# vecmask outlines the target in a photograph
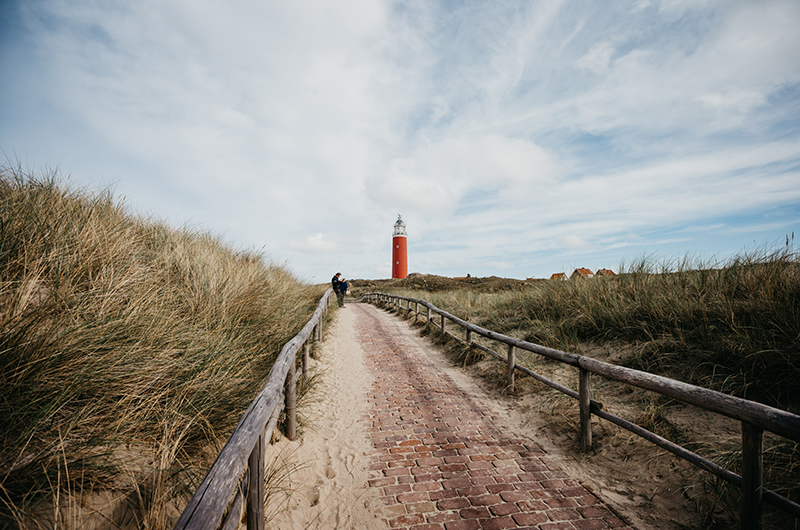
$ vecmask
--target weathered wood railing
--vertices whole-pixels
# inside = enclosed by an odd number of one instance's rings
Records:
[[[286,408],[286,437],[293,440],[296,436],[296,387],[299,377],[306,372],[312,339],[322,340],[324,319],[334,291],[328,289],[321,299],[312,317],[299,333],[284,345],[261,389],[246,411],[175,525],[175,529],[237,529],[242,516],[243,505],[246,501],[246,521],[248,529],[264,530],[264,454],[267,441],[271,437],[281,411]],[[303,352],[300,374],[296,373],[297,354],[302,346]]]
[[[366,293],[360,299],[387,305],[409,317],[413,311],[416,317],[420,315],[420,306],[425,308],[426,326],[433,325],[442,333],[460,342],[490,354],[507,362],[507,385],[513,390],[515,371],[519,371],[579,401],[579,413],[582,449],[586,452],[592,446],[591,415],[596,415],[640,436],[662,448],[739,487],[742,493],[741,512],[741,527],[748,530],[762,528],[763,500],[800,519],[800,505],[774,492],[763,487],[763,431],[768,431],[800,443],[800,416],[778,409],[704,388],[648,373],[607,363],[590,358],[516,339],[472,324],[438,308],[424,300],[382,293]],[[740,421],[742,425],[742,467],[740,476],[636,424],[603,410],[603,404],[591,399],[591,374],[597,375],[652,391]],[[579,388],[577,392],[551,380],[515,362],[514,348],[529,351],[578,368]],[[507,354],[503,355],[472,340],[473,333],[507,345]],[[447,331],[445,324],[448,320],[465,329],[465,339]],[[440,315],[440,323],[431,317],[431,312]]]

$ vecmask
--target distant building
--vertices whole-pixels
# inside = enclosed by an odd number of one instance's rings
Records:
[[[571,279],[584,278],[593,278],[594,276],[593,272],[589,269],[585,268],[579,268],[574,271],[570,277]]]
[[[617,275],[611,270],[609,269],[600,269],[594,274],[597,276],[613,277]]]
[[[553,280],[560,280],[565,281],[569,279],[569,277],[564,273],[555,273],[551,275],[550,279]]]

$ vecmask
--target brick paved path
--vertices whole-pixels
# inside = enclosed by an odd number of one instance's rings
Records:
[[[418,347],[402,335],[400,327],[408,324],[367,304],[349,304],[346,310],[356,313],[356,337],[365,352],[364,364],[375,380],[367,394],[369,413],[365,418],[375,451],[370,468],[369,486],[382,489],[383,516],[390,527],[417,530],[460,530],[522,528],[582,530],[608,528],[629,528],[591,493],[555,466],[537,444],[504,431],[490,411],[459,388],[448,375],[438,369]]]

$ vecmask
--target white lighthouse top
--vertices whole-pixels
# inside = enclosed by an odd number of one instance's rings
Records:
[[[400,214],[398,214],[398,218],[394,225],[393,236],[401,236],[406,237],[406,228],[404,222],[403,222]]]

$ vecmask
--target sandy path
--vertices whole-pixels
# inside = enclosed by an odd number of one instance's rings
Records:
[[[369,305],[352,303],[340,311],[327,334],[315,367],[324,371],[319,401],[307,412],[312,429],[307,429],[296,443],[283,440],[269,449],[274,458],[292,467],[290,491],[276,493],[281,510],[267,526],[281,529],[390,528],[416,530],[450,530],[502,528],[578,529],[626,527],[596,496],[567,474],[534,441],[515,433],[504,407],[487,396],[470,377],[453,368],[444,357],[401,320]]]
[[[275,493],[269,509],[279,512],[266,524],[268,528],[291,530],[302,529],[384,529],[386,525],[375,517],[374,499],[379,495],[368,488],[367,455],[373,451],[363,423],[359,423],[366,411],[365,390],[372,381],[363,364],[363,351],[354,337],[355,317],[349,306],[337,312],[335,321],[327,332],[317,360],[312,359],[310,368],[321,373],[321,383],[311,406],[303,409],[307,426],[296,441],[291,442],[284,438],[269,448],[267,458],[291,471],[288,490]]]

